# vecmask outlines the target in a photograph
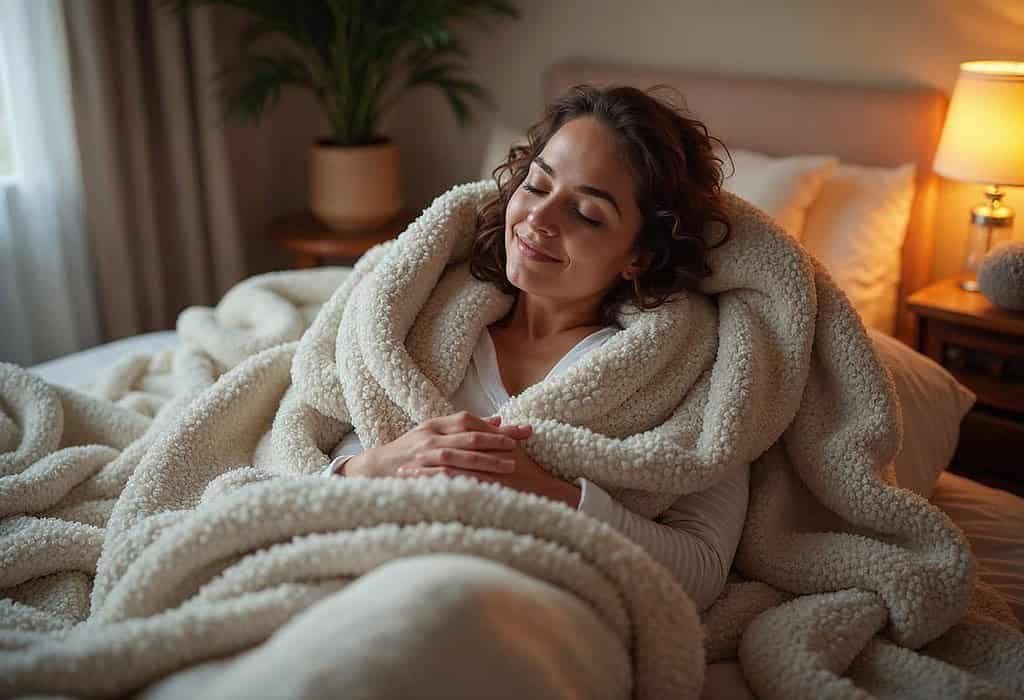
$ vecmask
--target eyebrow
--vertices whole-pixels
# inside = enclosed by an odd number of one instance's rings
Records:
[[[580,192],[603,199],[611,203],[620,219],[623,217],[614,197],[609,193],[603,190],[587,185],[580,185],[576,189]],[[533,161],[550,176],[555,177],[554,169],[540,156],[536,156]]]

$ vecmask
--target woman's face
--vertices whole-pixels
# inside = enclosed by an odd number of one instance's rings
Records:
[[[636,258],[632,248],[643,219],[636,202],[633,178],[612,131],[593,117],[581,117],[566,123],[551,137],[542,152],[531,164],[527,177],[511,197],[506,210],[505,244],[507,257],[506,274],[511,283],[528,294],[570,302],[591,300],[598,303]],[[539,250],[544,255],[532,254],[526,246]]]

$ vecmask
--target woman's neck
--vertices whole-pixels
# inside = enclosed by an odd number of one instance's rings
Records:
[[[526,340],[539,341],[569,333],[596,329],[606,325],[601,321],[596,308],[591,303],[577,307],[566,307],[563,303],[556,300],[543,300],[520,291],[513,306],[504,318],[495,323],[504,331]]]

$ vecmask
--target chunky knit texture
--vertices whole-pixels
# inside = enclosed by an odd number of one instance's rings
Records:
[[[819,265],[759,210],[730,195],[733,238],[713,252],[702,294],[686,294],[654,311],[622,313],[623,331],[559,376],[529,388],[501,409],[505,419],[535,426],[525,448],[556,475],[592,479],[637,513],[653,518],[682,494],[703,489],[752,461],[751,502],[732,581],[700,621],[692,603],[659,564],[611,528],[559,503],[468,479],[324,479],[318,475],[332,446],[353,428],[367,448],[386,443],[428,418],[455,412],[448,400],[463,379],[480,329],[504,315],[513,299],[469,275],[467,262],[478,205],[494,188],[482,181],[459,186],[439,197],[399,238],[370,250],[352,270],[331,268],[257,276],[233,288],[215,309],[189,309],[178,318],[182,347],[149,357],[129,358],[97,377],[88,394],[54,387],[10,364],[0,370],[0,692],[114,696],[191,664],[257,645],[298,612],[387,561],[414,554],[452,552],[491,558],[564,588],[589,603],[632,654],[635,698],[698,697],[705,662],[738,656],[751,686],[760,697],[1010,697],[1024,693],[1024,640],[1003,600],[975,582],[973,555],[959,530],[925,499],[894,485],[892,463],[899,444],[899,409],[892,384],[852,307]]]

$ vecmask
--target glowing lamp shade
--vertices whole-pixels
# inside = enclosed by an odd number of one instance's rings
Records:
[[[937,173],[951,179],[986,184],[987,202],[971,208],[970,225],[962,260],[960,286],[967,291],[980,291],[977,275],[983,261],[991,251],[1011,240],[1015,213],[1003,200],[1006,194],[1001,186],[1024,186],[1024,62],[1002,61],[972,61],[961,64],[933,167]]]
[[[962,63],[949,107],[933,169],[942,176],[956,180],[1004,186],[1024,186],[1024,62],[998,61],[974,61]]]

